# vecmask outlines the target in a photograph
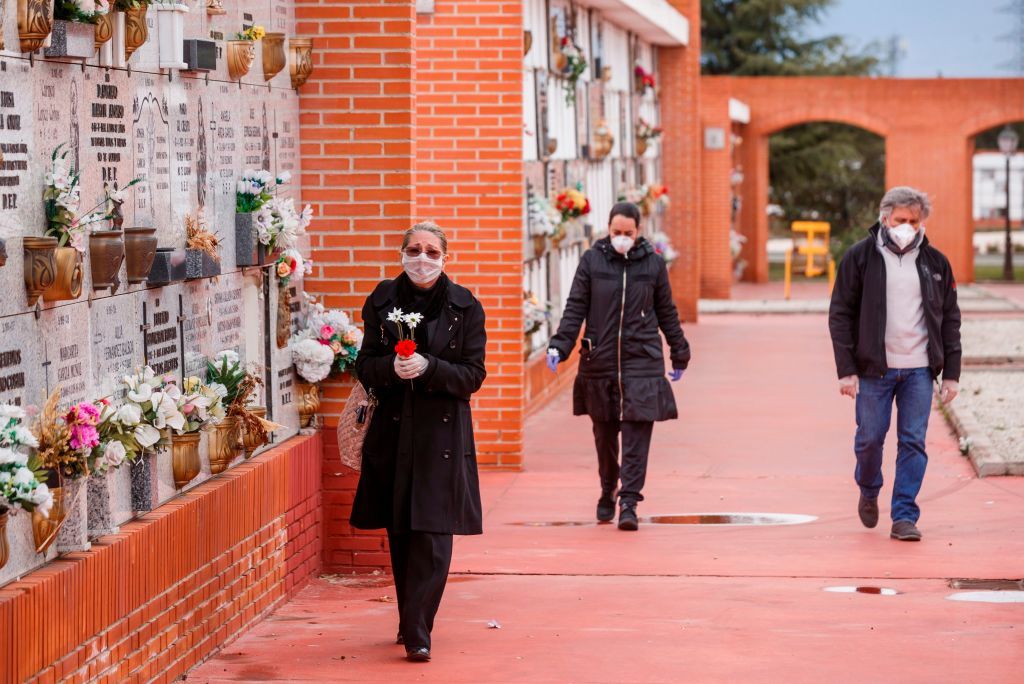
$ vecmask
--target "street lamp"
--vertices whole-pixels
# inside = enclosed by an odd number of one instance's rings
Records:
[[[1014,280],[1012,232],[1010,213],[1010,192],[1011,160],[1018,147],[1019,137],[1015,130],[1007,124],[998,135],[998,145],[1000,152],[1006,156],[1006,212],[1005,235],[1005,247],[1003,276],[1004,280],[1010,281]]]

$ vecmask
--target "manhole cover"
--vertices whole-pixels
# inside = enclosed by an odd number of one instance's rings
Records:
[[[972,591],[952,594],[946,597],[948,600],[970,602],[997,603],[1024,603],[1024,591]]]
[[[709,513],[705,514],[689,514],[653,516],[643,520],[648,523],[657,524],[688,525],[725,525],[742,526],[765,525],[785,525],[804,524],[817,520],[816,516],[796,514],[745,513]]]
[[[1000,579],[954,579],[949,582],[950,588],[965,590],[1024,590],[1024,580]]]
[[[874,595],[893,596],[901,593],[896,590],[891,588],[870,586],[835,586],[833,587],[826,587],[823,591],[835,593],[857,593]]]

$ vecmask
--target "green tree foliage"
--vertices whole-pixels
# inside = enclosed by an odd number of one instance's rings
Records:
[[[859,238],[865,228],[874,222],[877,204],[885,190],[885,141],[866,130],[835,123],[813,122],[777,132],[770,141],[770,202],[780,206],[784,215],[773,223],[774,232],[788,231],[788,221],[803,219],[830,221],[834,235],[844,247]],[[878,72],[877,46],[869,46],[865,52],[854,51],[842,36],[809,37],[809,30],[833,4],[835,0],[702,0],[702,65],[704,74],[748,76],[871,76]]]

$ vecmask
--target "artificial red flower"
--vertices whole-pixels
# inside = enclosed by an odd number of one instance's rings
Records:
[[[401,358],[409,358],[416,352],[417,346],[415,340],[400,340],[395,347],[395,351]]]

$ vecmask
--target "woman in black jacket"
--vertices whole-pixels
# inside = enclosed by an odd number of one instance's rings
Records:
[[[398,643],[404,643],[409,660],[429,661],[433,621],[445,587],[452,554],[452,534],[481,534],[482,522],[477,465],[469,400],[484,382],[486,334],[483,307],[470,291],[449,280],[442,270],[447,259],[447,239],[434,223],[424,222],[405,232],[402,248],[403,273],[397,279],[382,281],[368,298],[362,311],[366,334],[356,364],[356,375],[377,401],[368,425],[363,448],[362,469],[350,520],[355,529],[387,529],[399,611]],[[411,332],[409,324],[395,321],[397,308],[402,315],[418,314],[423,318],[411,329],[417,350],[406,358],[396,353],[396,345]]]
[[[574,387],[574,415],[591,415],[598,458],[601,492],[596,511],[599,522],[615,518],[615,491],[621,475],[619,530],[637,530],[636,504],[644,499],[641,493],[645,480],[653,422],[678,418],[673,393],[667,381],[660,328],[670,346],[673,382],[680,379],[690,360],[690,353],[673,300],[665,262],[648,241],[639,236],[641,214],[635,204],[623,202],[611,208],[608,237],[599,240],[581,258],[558,330],[548,348],[548,366],[553,370],[570,355],[585,320],[586,326],[581,342],[579,370]],[[622,464],[619,468],[619,433],[622,437]]]

